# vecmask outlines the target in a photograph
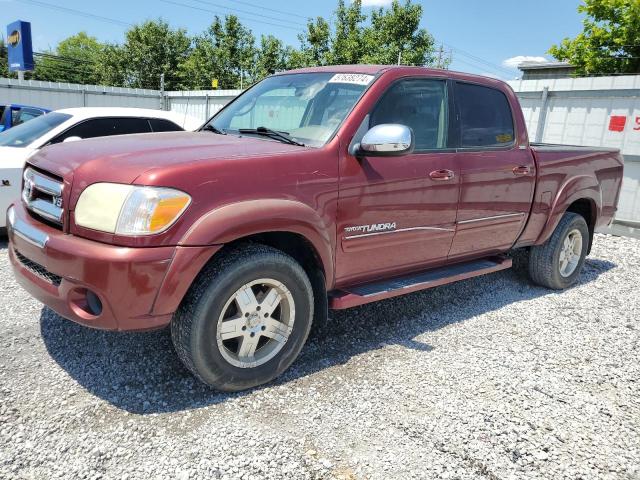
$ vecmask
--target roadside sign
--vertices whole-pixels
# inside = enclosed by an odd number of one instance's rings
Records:
[[[32,71],[34,66],[31,31],[31,26],[29,22],[19,21],[15,21],[7,26],[7,36],[8,66],[10,71]]]

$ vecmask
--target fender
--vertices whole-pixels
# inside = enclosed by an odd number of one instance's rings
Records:
[[[535,242],[536,245],[540,245],[548,240],[559,223],[562,216],[570,205],[577,200],[586,199],[591,200],[595,206],[596,221],[601,214],[602,202],[602,193],[596,177],[588,175],[581,175],[571,178],[561,186],[551,206],[549,215],[540,235]]]
[[[335,225],[330,225],[311,207],[298,201],[281,199],[265,199],[244,201],[225,205],[210,211],[199,218],[183,237],[179,245],[186,246],[221,245],[252,235],[271,232],[289,232],[301,235],[313,246],[322,264],[327,283],[334,281],[334,261]]]

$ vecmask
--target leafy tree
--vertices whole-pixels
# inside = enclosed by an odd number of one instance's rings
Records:
[[[290,52],[284,46],[282,41],[271,35],[261,37],[260,46],[256,53],[256,67],[253,73],[253,80],[258,80],[278,71],[286,70],[288,66]]]
[[[207,31],[202,35],[196,38],[193,52],[184,63],[181,70],[182,84],[197,88],[210,88],[211,80],[215,78],[219,80],[219,88],[239,88],[241,84],[245,85],[253,79],[255,68],[255,39],[250,30],[243,26],[236,15],[229,15],[223,20],[216,16]]]
[[[308,23],[306,32],[299,37],[301,43],[300,50],[290,55],[290,66],[299,66],[366,63],[385,64],[394,64],[398,62],[399,53],[402,64],[421,65],[431,65],[435,64],[434,47],[434,39],[427,31],[419,26],[423,13],[422,6],[407,0],[402,5],[398,0],[394,0],[389,8],[380,8],[372,12],[370,16],[363,14],[361,0],[354,0],[348,7],[343,0],[339,0],[332,25],[320,17]]]
[[[567,61],[576,66],[578,74],[631,73],[640,73],[640,0],[584,0],[584,4],[578,7],[579,12],[586,14],[583,24],[583,32],[573,39],[565,38],[559,45],[555,45],[550,48],[549,53],[558,60]]]
[[[360,63],[364,57],[367,48],[372,45],[365,45],[365,35],[366,29],[362,24],[367,20],[367,16],[362,13],[362,4],[361,0],[354,0],[349,6],[345,6],[344,0],[339,0],[337,9],[335,13],[336,18],[334,35],[331,44],[331,49],[330,58],[332,64],[351,64]]]
[[[134,26],[126,32],[126,39],[121,52],[111,49],[110,54],[112,63],[125,66],[126,70],[117,74],[123,78],[126,86],[137,88],[159,88],[161,74],[165,74],[165,88],[174,89],[180,87],[181,81],[178,75],[180,67],[186,60],[190,54],[192,41],[184,29],[172,29],[166,21],[160,19],[156,21],[147,21],[142,24]],[[117,56],[121,54],[121,59]]]
[[[289,68],[297,68],[307,66],[320,66],[329,64],[331,60],[330,55],[331,32],[329,23],[323,17],[318,17],[314,20],[308,20],[307,29],[305,33],[298,36],[301,46],[299,50],[291,49],[289,57],[290,64]]]
[[[3,37],[0,37],[0,77],[9,77],[8,62],[8,53],[6,45]]]
[[[116,86],[129,86],[131,75],[127,60],[126,51],[124,47],[116,44],[104,44],[96,66],[96,72],[99,78],[99,83],[103,85]]]
[[[85,32],[81,32],[61,41],[54,52],[49,52],[37,60],[34,78],[41,80],[87,84],[98,84],[101,79],[98,67],[104,47],[95,37],[90,36]]]
[[[433,65],[435,61],[434,50],[434,38],[424,29],[419,27],[422,16],[422,6],[418,4],[412,4],[409,0],[402,6],[398,1],[394,0],[389,10],[379,9],[371,14],[371,25],[365,30],[364,34],[366,49],[361,59],[362,63],[383,64],[394,64],[400,59],[402,64],[409,65]]]

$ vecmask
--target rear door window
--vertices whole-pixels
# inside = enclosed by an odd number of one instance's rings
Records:
[[[152,131],[146,118],[122,118],[114,117],[112,118],[99,118],[87,120],[71,128],[54,139],[51,143],[59,143],[70,137],[77,137],[84,139],[106,136],[140,133],[148,133]]]
[[[515,139],[512,112],[506,96],[500,91],[493,88],[473,84],[461,83],[456,83],[455,96],[460,132],[460,147],[464,148],[485,147],[501,147],[513,145]]]

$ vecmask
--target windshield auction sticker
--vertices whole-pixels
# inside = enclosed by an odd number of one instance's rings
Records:
[[[361,74],[343,73],[339,73],[341,74],[336,74],[330,79],[328,83],[338,83],[351,84],[362,85],[366,86],[372,81],[374,77],[373,75]]]

